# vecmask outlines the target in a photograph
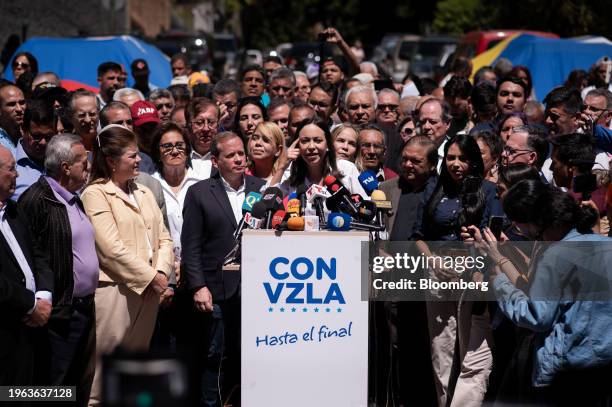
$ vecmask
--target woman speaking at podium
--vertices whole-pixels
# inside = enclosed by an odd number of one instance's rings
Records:
[[[359,173],[354,164],[346,160],[337,160],[333,146],[331,133],[327,127],[316,118],[312,121],[308,121],[298,126],[294,143],[288,148],[272,178],[270,184],[274,185],[280,182],[284,171],[291,165],[291,173],[290,178],[282,182],[279,186],[285,196],[296,191],[297,187],[303,184],[307,187],[313,184],[323,185],[323,181],[327,175],[332,175],[339,179],[342,183],[351,193],[361,195],[364,199],[368,197],[358,180]]]

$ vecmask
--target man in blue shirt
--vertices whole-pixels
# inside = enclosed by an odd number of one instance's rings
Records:
[[[15,152],[16,165],[19,175],[17,179],[15,193],[12,198],[15,200],[28,188],[38,180],[41,175],[45,175],[43,166],[47,142],[56,134],[56,128],[57,120],[52,107],[46,102],[39,100],[31,100],[27,107],[24,116],[24,130],[22,139],[18,143]]]

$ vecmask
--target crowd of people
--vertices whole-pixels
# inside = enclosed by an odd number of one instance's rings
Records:
[[[470,242],[494,261],[489,270],[466,278],[491,281],[497,302],[379,302],[371,307],[370,401],[373,405],[474,406],[489,402],[528,404],[606,405],[612,403],[612,303],[531,298],[534,290],[574,288],[576,275],[555,266],[538,242],[609,242],[611,214],[612,96],[607,57],[595,62],[590,72],[576,71],[538,102],[528,67],[502,64],[473,71],[469,58],[457,57],[441,83],[409,74],[401,83],[393,83],[375,63],[359,62],[338,31],[331,28],[324,31],[326,41],[338,45],[343,56],[322,56],[318,76],[294,71],[275,55],[243,68],[238,79],[224,78],[213,84],[205,73],[193,72],[185,53],[171,57],[172,82],[165,89],[149,85],[147,61],[132,61],[133,88],[126,88],[127,72],[122,64],[111,61],[98,65],[99,93],[81,89],[67,92],[56,72],[39,72],[35,55],[20,52],[11,59],[15,82],[0,79],[0,309],[0,385],[76,385],[78,405],[99,405],[104,398],[102,356],[118,351],[145,352],[157,350],[176,355],[189,354],[197,366],[198,406],[240,405],[240,272],[222,272],[223,261],[235,245],[234,233],[243,216],[244,196],[276,186],[287,196],[335,175],[350,192],[369,198],[358,177],[365,171],[373,173],[394,209],[385,220],[386,236],[390,241],[414,241],[430,256],[429,241]],[[513,257],[500,250],[497,240],[533,242],[532,252]],[[455,269],[432,269],[434,278],[448,282],[460,278]],[[502,234],[495,235],[489,227],[493,218],[503,218]]]

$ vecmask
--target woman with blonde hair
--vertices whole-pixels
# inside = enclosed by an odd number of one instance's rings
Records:
[[[274,172],[278,169],[279,163],[279,159],[284,153],[284,135],[279,126],[271,122],[263,122],[258,124],[253,134],[248,140],[247,148],[250,163],[246,173],[257,177],[266,181],[270,181]]]
[[[338,159],[342,159],[354,162],[356,158],[358,149],[358,135],[359,131],[357,127],[349,123],[342,123],[332,129],[331,135],[333,142],[333,148]]]
[[[95,231],[96,250],[100,266],[100,278],[95,294],[96,332],[96,352],[98,357],[112,352],[119,347],[132,351],[147,351],[153,332],[161,295],[166,290],[174,259],[172,241],[164,223],[162,214],[151,191],[133,180],[138,174],[139,157],[136,134],[124,127],[119,125],[109,125],[102,129],[94,141],[92,170],[90,182],[82,194],[83,205]],[[97,363],[89,405],[99,405],[101,398],[101,365]]]

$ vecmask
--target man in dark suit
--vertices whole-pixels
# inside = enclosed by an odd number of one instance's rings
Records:
[[[378,322],[379,342],[383,344],[377,348],[378,362],[375,367],[383,375],[390,371],[396,375],[389,380],[399,389],[399,394],[394,395],[399,404],[430,406],[436,405],[436,399],[431,362],[430,344],[425,303],[417,301],[395,302],[388,301],[383,303],[377,302],[374,311]],[[401,176],[384,182],[379,187],[393,204],[394,214],[386,219],[386,225],[391,241],[406,241],[411,239],[417,219],[417,208],[422,204],[421,197],[426,185],[430,182],[436,182],[436,170],[438,155],[436,144],[428,136],[416,136],[406,141],[401,154]],[[385,365],[389,359],[392,364],[391,369]],[[390,348],[392,353],[391,358],[386,354]],[[385,341],[390,341],[393,346],[388,346]]]
[[[187,290],[192,294],[193,304],[199,313],[212,313],[206,320],[208,328],[204,333],[210,338],[210,346],[203,346],[207,341],[198,343],[196,352],[201,352],[204,361],[202,403],[208,406],[220,406],[217,384],[222,357],[224,374],[221,392],[224,401],[234,386],[240,383],[240,271],[222,271],[223,260],[235,244],[233,234],[242,216],[242,206],[245,195],[252,191],[259,191],[264,184],[262,180],[244,174],[246,167],[246,155],[242,139],[232,132],[223,132],[214,136],[211,147],[211,158],[213,166],[219,170],[213,177],[195,184],[188,190],[184,205],[184,221],[182,233],[182,272]],[[224,329],[219,337],[217,328]]]
[[[46,262],[44,255],[34,241],[24,220],[24,215],[10,198],[15,192],[17,173],[13,156],[8,149],[0,146],[0,322],[0,385],[30,385],[34,383],[34,362],[37,339],[42,333],[34,331],[46,324],[51,312],[53,281],[53,275]]]
[[[402,149],[401,162],[401,176],[381,183],[379,189],[385,192],[387,198],[392,204],[394,209],[393,214],[386,219],[386,226],[391,240],[401,241],[410,240],[416,220],[416,211],[421,199],[421,194],[428,182],[435,182],[436,170],[438,156],[433,152],[438,147],[426,136],[415,136],[407,141]]]

